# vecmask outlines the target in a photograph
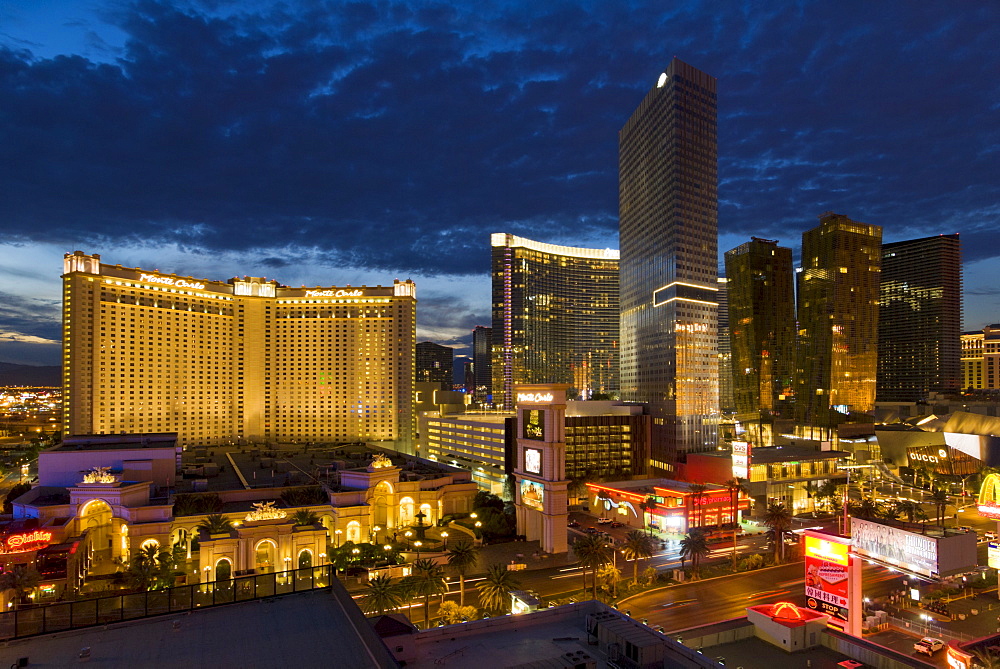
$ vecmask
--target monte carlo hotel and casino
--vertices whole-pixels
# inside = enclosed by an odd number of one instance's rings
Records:
[[[100,256],[77,252],[65,255],[63,282],[63,421],[67,435],[167,432],[177,432],[179,444],[222,444],[239,441],[355,441],[408,443],[412,435],[411,402],[415,337],[415,284],[397,280],[390,286],[291,288],[263,278],[247,277],[213,281],[101,263]]]

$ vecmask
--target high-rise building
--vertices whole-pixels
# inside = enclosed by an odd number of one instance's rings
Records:
[[[877,396],[879,401],[917,401],[926,399],[930,392],[957,392],[962,384],[961,361],[962,279],[960,239],[958,233],[891,243],[882,245],[882,253],[880,286]]]
[[[728,280],[724,277],[720,276],[718,280],[718,333],[717,337],[719,365],[719,406],[722,413],[730,412],[735,409],[732,360],[731,335],[728,311]]]
[[[995,390],[1000,389],[1000,324],[992,324],[979,331],[963,332],[960,337],[961,343],[962,390]]]
[[[454,353],[453,349],[426,340],[426,342],[417,343],[415,347],[416,360],[415,375],[416,381],[439,383],[442,390],[452,390]]]
[[[412,401],[416,301],[413,281],[396,281],[392,286],[290,288],[268,279],[249,277],[212,281],[100,263],[100,256],[77,252],[65,255],[63,282],[63,422],[67,435],[176,432],[181,444],[220,444],[242,439],[261,441],[389,441],[404,445],[412,439]]]
[[[619,203],[621,271],[621,399],[648,403],[652,418],[652,464],[660,472],[670,472],[683,453],[716,449],[718,439],[717,260],[717,141],[716,79],[674,58],[619,133]]]
[[[777,241],[754,238],[725,253],[735,406],[739,419],[753,435],[751,424],[769,424],[777,417],[791,417],[795,363],[795,323],[792,249],[778,246]],[[772,445],[769,439],[762,440],[759,432],[751,438],[756,446]]]
[[[798,342],[796,372],[795,416],[797,423],[829,429],[840,423],[855,421],[874,410],[877,368],[881,245],[882,227],[853,221],[846,216],[828,212],[820,216],[820,225],[804,233],[802,239],[802,264],[798,279]]]
[[[598,394],[616,394],[618,390],[618,252],[610,249],[579,248],[542,243],[502,233],[494,233],[492,237],[492,289],[493,403],[499,407],[510,409],[514,406],[513,387],[518,384],[568,383],[571,398],[589,399]]]
[[[492,327],[476,326],[473,332],[473,384],[467,389],[473,396],[473,401],[480,407],[492,403]]]

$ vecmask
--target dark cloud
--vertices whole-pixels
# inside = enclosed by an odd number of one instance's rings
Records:
[[[195,253],[264,250],[265,266],[282,267],[284,253],[304,249],[321,264],[436,274],[487,272],[487,233],[505,230],[541,240],[614,237],[617,216],[617,132],[673,54],[719,78],[720,229],[731,234],[783,237],[790,244],[827,209],[883,226],[888,240],[955,231],[963,233],[967,260],[996,255],[1000,141],[998,5],[984,3],[955,8],[939,3],[793,3],[755,8],[733,3],[515,3],[496,8],[389,0],[371,3],[250,4],[141,2],[108,8],[104,16],[129,37],[116,60],[108,64],[73,55],[39,60],[23,44],[0,50],[0,190],[6,231],[11,238],[99,247],[103,243],[177,244]]]
[[[11,333],[16,333],[14,337],[26,339],[26,343],[60,342],[61,338],[61,305],[57,302],[32,298],[0,291],[0,340],[11,339]]]

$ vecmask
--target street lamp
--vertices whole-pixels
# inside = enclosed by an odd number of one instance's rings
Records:
[[[334,533],[335,533],[336,537],[336,542],[337,548],[340,548],[341,536],[343,532],[341,529],[336,529]]]
[[[412,542],[416,549],[417,559],[418,561],[420,558],[419,554],[422,543],[421,541]]]
[[[443,537],[444,543],[444,547],[446,551],[447,549],[447,545],[449,533],[445,531],[441,532],[441,534],[442,539]]]

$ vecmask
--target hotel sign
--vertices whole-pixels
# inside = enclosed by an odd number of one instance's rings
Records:
[[[517,402],[534,403],[550,403],[553,401],[554,397],[552,393],[519,393],[517,395]]]
[[[344,289],[335,290],[329,289],[331,290],[305,290],[305,297],[359,297],[363,295],[363,291],[361,289],[349,290],[342,290]]]
[[[182,279],[142,273],[139,277],[139,280],[151,283],[155,283],[165,285],[181,288],[188,288],[200,290],[205,289],[206,284],[198,282],[193,282]]]

